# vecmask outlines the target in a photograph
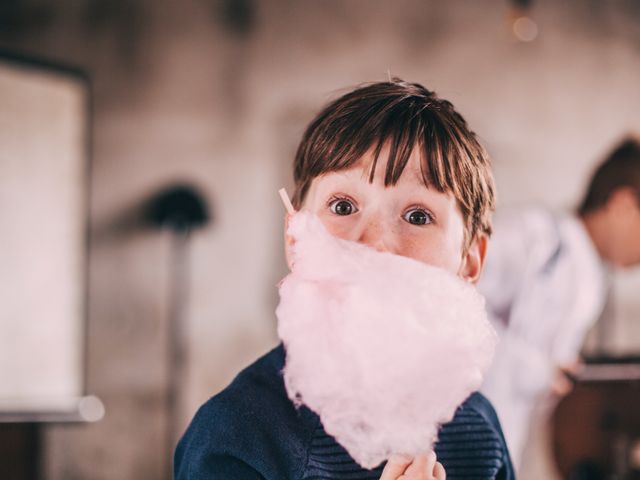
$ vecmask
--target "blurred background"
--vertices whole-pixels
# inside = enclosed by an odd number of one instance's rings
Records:
[[[61,74],[72,83],[69,111],[75,166],[57,168],[54,150],[38,151],[44,170],[70,172],[60,183],[71,221],[67,235],[75,241],[70,267],[87,273],[75,276],[79,324],[68,328],[77,355],[69,360],[76,383],[69,387],[100,398],[92,423],[54,419],[39,426],[26,443],[39,477],[46,479],[170,479],[170,445],[183,430],[199,405],[226,385],[238,371],[277,343],[275,332],[276,282],[286,274],[282,241],[284,211],[276,191],[282,186],[292,187],[292,158],[305,126],[324,103],[361,82],[386,80],[389,74],[421,83],[451,101],[470,123],[493,158],[501,210],[534,203],[560,210],[575,208],[593,167],[627,133],[640,130],[640,1],[626,0],[505,1],[363,0],[1,0],[0,5],[0,48],[8,55],[75,67]],[[607,347],[614,355],[640,352],[640,271],[615,273],[614,319],[608,324]],[[533,436],[521,479],[560,478],[553,463],[550,438],[543,427]],[[11,132],[23,104],[14,101],[18,93],[0,80],[0,137],[6,145],[18,138]],[[36,226],[53,218],[26,205],[0,212],[4,229],[27,218]],[[0,158],[0,186],[27,183],[34,170],[16,168],[4,152]],[[55,243],[25,244],[26,258],[38,263],[63,255]],[[36,130],[55,128],[64,121],[57,106]],[[0,306],[8,298],[12,279],[0,273]],[[26,297],[32,306],[46,309],[40,298]],[[88,249],[80,235],[88,221]],[[171,205],[177,205],[178,219],[171,217]]]

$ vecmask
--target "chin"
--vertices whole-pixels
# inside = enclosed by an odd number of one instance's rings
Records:
[[[635,260],[630,260],[624,263],[623,266],[623,267],[628,268],[635,267],[640,265],[640,259],[633,259]]]
[[[615,266],[620,268],[624,268],[624,269],[633,267],[639,264],[640,264],[640,260],[636,259],[622,258],[618,258],[620,259],[617,259],[613,262]]]

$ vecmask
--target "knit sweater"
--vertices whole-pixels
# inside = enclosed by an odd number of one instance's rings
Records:
[[[176,480],[286,480],[326,479],[343,480],[379,479],[385,464],[368,471],[359,466],[336,440],[325,432],[318,416],[306,407],[296,408],[287,396],[281,372],[284,366],[285,353],[281,344],[240,373],[227,388],[204,404],[198,411],[177,447],[175,454],[174,475]],[[459,407],[452,421],[442,426],[435,449],[438,459],[444,466],[449,480],[462,479],[514,479],[514,473],[499,422],[488,400],[479,393],[474,393]]]

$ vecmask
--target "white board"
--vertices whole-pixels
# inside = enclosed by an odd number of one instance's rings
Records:
[[[84,389],[85,282],[87,200],[88,84],[82,76],[68,71],[0,56],[0,412],[51,412],[73,408]]]

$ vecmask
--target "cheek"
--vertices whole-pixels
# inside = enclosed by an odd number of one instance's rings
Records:
[[[640,238],[640,217],[635,219],[634,228],[632,232],[630,232],[626,239],[626,242],[630,243],[631,254],[633,258],[631,263],[636,264],[640,262],[640,241],[637,240]]]
[[[432,232],[419,236],[406,236],[402,242],[398,253],[430,265],[444,269],[453,273],[457,273],[460,265],[460,253],[446,237],[436,232]]]
[[[344,233],[345,227],[344,223],[337,222],[333,216],[329,215],[325,208],[325,206],[319,199],[314,185],[313,183],[301,208],[302,209],[308,211],[317,215],[320,220],[329,233],[340,238],[345,238]]]
[[[353,219],[349,217],[336,217],[336,216],[321,212],[316,212],[319,218],[324,226],[330,234],[336,237],[347,240],[351,240],[351,233],[353,229]]]
[[[621,263],[627,264],[631,261],[633,261],[633,257],[640,257],[640,244],[637,240],[640,236],[640,219],[635,222],[620,222],[615,230],[614,239],[612,242],[614,253],[618,256]]]

